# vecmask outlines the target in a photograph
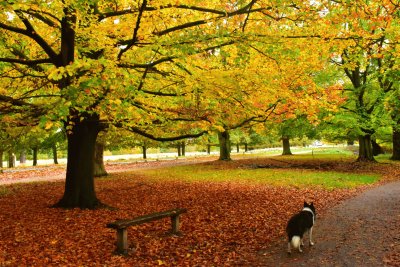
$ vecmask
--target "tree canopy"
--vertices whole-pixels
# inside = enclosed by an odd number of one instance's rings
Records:
[[[353,85],[353,92],[366,92],[357,101],[364,103],[366,99],[377,98],[374,103],[391,103],[397,66],[398,20],[398,4],[390,0],[380,1],[359,0],[355,1],[270,1],[266,0],[216,1],[149,1],[145,0],[127,1],[88,1],[74,0],[39,1],[35,0],[19,1],[8,0],[0,3],[0,114],[3,123],[9,126],[26,126],[39,125],[45,129],[57,127],[66,129],[68,143],[68,162],[65,194],[57,206],[91,208],[101,204],[96,198],[93,181],[93,154],[95,141],[99,131],[111,125],[119,127],[154,140],[169,141],[198,136],[213,130],[221,132],[248,124],[260,123],[269,120],[280,122],[300,115],[314,121],[321,109],[331,110],[343,101],[341,93],[343,81],[335,79],[321,83],[318,77],[329,72],[333,63],[339,64]],[[366,90],[366,83],[355,84],[356,79],[362,81],[371,68],[374,81],[386,97]]]

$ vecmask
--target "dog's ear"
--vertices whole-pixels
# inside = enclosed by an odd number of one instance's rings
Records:
[[[304,202],[304,207],[307,207],[308,205],[308,204],[305,200]]]

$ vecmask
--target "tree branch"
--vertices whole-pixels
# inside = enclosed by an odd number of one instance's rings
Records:
[[[121,49],[118,55],[118,60],[120,60],[123,54],[124,53],[130,49],[136,42],[138,39],[137,37],[140,26],[140,22],[145,8],[146,8],[147,4],[147,0],[143,0],[143,2],[141,6],[140,7],[137,18],[135,27],[133,32],[133,36],[131,40],[124,49]]]
[[[145,63],[141,64],[137,63],[132,64],[126,63],[119,63],[117,66],[125,68],[139,68],[148,69],[153,67],[161,63],[169,61],[172,62],[172,60],[177,58],[177,56],[169,56],[153,61],[149,63]]]
[[[19,18],[20,18],[24,25],[25,25],[26,29],[22,34],[34,40],[39,46],[43,48],[44,52],[49,56],[53,63],[56,63],[58,57],[49,44],[37,33],[32,25],[28,19],[24,16],[22,12],[17,10],[15,12]]]
[[[49,63],[53,63],[53,62],[50,58],[33,60],[20,59],[12,58],[0,58],[0,62],[13,63],[30,66],[34,66],[40,64]]]
[[[152,134],[146,132],[136,127],[124,127],[120,125],[115,125],[115,126],[124,128],[125,129],[132,132],[148,138],[152,140],[164,142],[167,141],[175,141],[190,138],[197,138],[207,133],[209,132],[207,131],[203,131],[196,134],[186,134],[177,136],[167,137],[157,137]]]
[[[60,20],[51,14],[44,12],[38,11],[33,9],[30,9],[26,10],[21,10],[21,12],[26,13],[31,16],[41,21],[47,25],[54,28],[58,27],[58,26],[55,22],[48,18],[47,18],[41,14],[40,13],[47,15],[56,20],[59,22],[61,22]]]

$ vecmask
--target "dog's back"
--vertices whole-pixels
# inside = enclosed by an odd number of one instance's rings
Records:
[[[313,217],[312,213],[303,210],[292,217],[289,221],[287,226],[286,231],[288,235],[289,243],[293,236],[298,236],[302,238],[305,232],[309,230],[313,225]]]
[[[302,252],[301,248],[303,236],[308,230],[310,234],[310,239],[309,241],[311,246],[313,245],[312,238],[312,230],[314,223],[316,214],[315,209],[313,203],[309,204],[304,201],[304,206],[303,210],[291,217],[287,225],[286,230],[288,237],[288,253],[291,253],[291,246],[292,246]]]

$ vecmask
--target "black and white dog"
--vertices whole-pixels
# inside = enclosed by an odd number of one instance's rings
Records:
[[[287,225],[286,230],[288,237],[288,253],[291,254],[291,247],[299,250],[299,252],[302,252],[301,246],[304,246],[303,241],[303,235],[309,230],[309,243],[312,247],[314,244],[312,240],[312,232],[316,217],[316,212],[313,203],[309,204],[306,202],[304,202],[304,206],[301,212],[298,213],[291,217]]]

